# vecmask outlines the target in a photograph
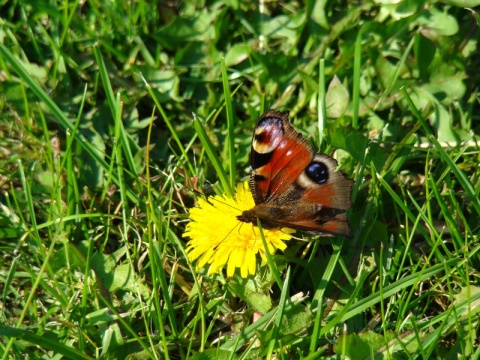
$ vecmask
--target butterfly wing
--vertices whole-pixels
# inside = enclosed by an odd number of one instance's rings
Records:
[[[291,125],[288,119],[288,112],[280,112],[268,110],[259,120],[256,126],[252,142],[251,164],[252,170],[250,183],[256,205],[253,211],[255,216],[259,218],[268,226],[283,226],[316,233],[351,235],[345,211],[351,207],[350,197],[352,181],[345,178],[341,172],[336,172],[337,162],[326,155],[315,154],[312,148],[301,135]]]
[[[310,162],[314,155],[313,149],[299,133],[295,131],[288,120],[289,111],[281,112],[269,110],[261,116],[256,125],[252,141],[250,160],[252,170],[250,183],[256,204],[265,203],[277,198],[281,197],[299,176]]]

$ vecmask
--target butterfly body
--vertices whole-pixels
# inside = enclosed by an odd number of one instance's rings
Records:
[[[251,209],[243,212],[237,219],[249,223],[256,223],[259,218],[264,227],[288,227],[304,231],[329,235],[334,234],[351,235],[345,211],[351,207],[350,200],[352,181],[344,177],[343,173],[335,171],[337,164],[335,160],[326,155],[315,153],[310,144],[291,125],[288,118],[288,112],[280,112],[273,110],[268,110],[259,119],[254,131],[250,158],[251,170],[250,186],[256,206]]]

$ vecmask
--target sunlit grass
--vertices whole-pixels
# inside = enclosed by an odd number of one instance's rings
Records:
[[[29,3],[6,3],[2,11],[0,131],[0,291],[0,352],[2,359],[64,356],[69,359],[126,358],[188,359],[201,354],[209,359],[226,358],[386,358],[479,357],[480,263],[479,221],[480,217],[478,129],[478,24],[470,11],[441,3],[410,4],[410,13],[403,2],[396,5],[307,2],[305,9],[296,3],[207,3],[165,3]],[[255,121],[265,108],[290,109],[294,126],[322,152],[335,156],[348,177],[354,179],[350,220],[353,238],[321,238],[299,232],[285,250],[259,260],[256,276],[227,278],[223,273],[208,276],[206,268],[196,269],[186,255],[187,240],[183,238],[190,208],[210,195],[230,194],[248,173],[250,142]]]

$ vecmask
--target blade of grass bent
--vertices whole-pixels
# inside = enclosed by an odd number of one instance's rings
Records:
[[[20,77],[30,88],[39,99],[44,102],[47,107],[65,129],[75,134],[76,139],[77,139],[82,147],[105,171],[109,171],[109,166],[105,160],[98,153],[94,147],[85,137],[81,132],[76,132],[75,127],[72,123],[58,106],[48,95],[36,81],[31,77],[23,66],[7,48],[2,44],[0,44],[0,55],[8,61],[8,62]],[[126,190],[128,196],[134,203],[138,204],[139,200],[136,194],[130,189]],[[119,185],[118,178],[115,173],[112,176],[116,184]]]
[[[153,285],[153,295],[152,295],[156,305],[156,311],[154,311],[159,330],[162,344],[167,344],[167,337],[165,331],[165,327],[163,319],[162,312],[158,307],[162,302],[160,296],[160,290],[166,286],[166,280],[164,281],[165,276],[163,267],[158,264],[161,264],[161,259],[158,259],[160,253],[157,249],[158,241],[155,241],[155,236],[152,224],[155,224],[157,231],[162,232],[162,219],[158,219],[155,215],[155,210],[154,206],[155,202],[152,193],[150,167],[150,143],[152,130],[154,119],[152,115],[148,130],[146,152],[146,165],[145,169],[146,173],[146,184],[147,198],[148,200],[146,210],[147,222],[146,235],[149,248],[151,265],[150,267]],[[168,299],[164,299],[167,310],[170,316],[171,310],[171,303],[168,292],[164,292]],[[168,348],[164,345],[164,353],[167,360],[169,359]],[[149,340],[152,339],[150,333],[148,336]]]
[[[234,139],[234,128],[233,113],[232,100],[231,93],[229,88],[227,71],[224,58],[222,58],[221,65],[222,75],[222,79],[225,102],[225,106],[227,115],[227,122],[228,140],[229,164],[230,186],[233,189],[235,186],[235,181],[236,157]]]
[[[314,352],[317,348],[323,313],[322,309],[323,305],[324,294],[326,290],[327,286],[331,279],[335,268],[339,260],[340,255],[343,244],[343,239],[340,245],[333,244],[334,250],[333,254],[332,254],[319,284],[320,285],[316,290],[312,300],[312,306],[317,300],[317,312],[315,317],[315,321],[310,343],[310,352]],[[321,285],[325,284],[325,286]]]
[[[416,222],[416,217],[408,207],[384,179],[380,174],[376,173],[376,178],[387,191],[400,208],[402,209],[411,222],[415,224]],[[423,236],[427,239],[430,237],[429,235],[424,228],[420,226],[418,230],[421,234]]]
[[[116,102],[115,98],[109,77],[98,44],[92,47],[99,70],[99,74],[104,86],[104,90],[106,94],[107,98],[107,102],[111,111],[112,119],[115,119],[117,115],[116,106]]]
[[[272,272],[272,274],[276,281],[281,291],[283,291],[283,288],[284,284],[282,281],[279,270],[278,269],[275,262],[274,263],[273,257],[268,248],[268,246],[263,232],[263,228],[260,219],[257,218],[257,225],[259,229],[260,234],[266,257],[267,257],[267,261]]]
[[[271,358],[280,333],[281,323],[285,308],[286,305],[287,293],[290,286],[290,280],[291,270],[288,266],[286,273],[284,286],[282,290],[280,299],[278,307],[278,311],[275,317],[273,330],[272,333],[272,337],[270,341],[267,355],[267,359]]]
[[[122,104],[119,92],[115,97],[113,90],[103,57],[98,46],[93,47],[95,57],[99,71],[100,77],[102,81],[104,90],[107,96],[107,102],[111,112],[115,127],[115,139],[117,146],[121,143],[122,144],[123,152],[127,161],[130,170],[132,174],[132,179],[137,182],[137,186],[141,186],[138,182],[138,176],[135,164],[126,132],[124,128],[121,115],[122,115],[123,104]]]
[[[319,63],[319,80],[318,103],[318,115],[317,113],[318,118],[319,138],[319,147],[321,147],[322,142],[324,133],[324,129],[326,121],[327,116],[326,107],[326,102],[325,79],[325,60],[321,59]]]
[[[401,68],[405,65],[407,58],[411,51],[415,42],[415,37],[414,35],[402,55],[399,62],[396,64],[396,68],[394,73],[390,81],[387,85],[385,90],[378,101],[374,109],[375,110],[378,105],[383,103],[383,100],[389,95],[393,88],[400,74],[400,72]]]
[[[180,150],[183,158],[187,165],[191,175],[195,175],[195,171],[194,167],[190,161],[185,149],[177,133],[170,120],[165,113],[161,104],[158,98],[153,90],[151,86],[140,73],[140,76],[145,85],[148,92],[152,98],[164,122],[167,126],[172,136]]]
[[[355,44],[354,53],[353,79],[352,104],[353,109],[352,120],[352,125],[354,129],[358,129],[359,106],[360,92],[361,63],[361,54],[362,44],[363,26],[358,33]]]
[[[215,169],[224,191],[228,196],[232,197],[234,193],[227,175],[221,164],[221,162],[216,152],[214,145],[213,145],[199,120],[195,117],[193,121],[195,130],[206,152],[208,157],[212,164]]]
[[[152,258],[155,266],[152,266],[152,277],[157,285],[154,288],[154,294],[157,304],[165,303],[168,317],[174,336],[178,338],[182,336],[181,332],[175,323],[176,315],[170,294],[167,290],[163,291],[163,299],[160,299],[159,289],[169,289],[168,288],[165,271],[162,261],[162,254],[159,247],[159,241],[154,241],[155,237],[162,236],[163,230],[165,229],[164,239],[171,239],[171,241],[176,247],[178,252],[182,254],[192,274],[195,274],[194,268],[188,258],[184,248],[184,244],[179,240],[174,231],[172,231],[170,226],[164,225],[160,216],[155,216],[155,203],[152,192],[150,169],[150,154],[149,150],[153,124],[153,113],[152,120],[149,126],[147,139],[146,166],[147,195],[148,199],[147,215],[148,219],[149,245],[152,250]],[[199,316],[201,320],[201,349],[204,350],[206,326],[203,292],[198,291]],[[168,345],[168,339],[162,327],[161,334],[163,343]],[[159,323],[164,324],[162,311],[160,309],[158,317]],[[199,290],[201,287],[196,276],[192,279]],[[159,235],[155,235],[152,224],[154,224]],[[165,354],[167,354],[167,347],[165,344]]]
[[[55,354],[63,354],[66,358],[76,360],[93,360],[93,358],[81,352],[70,346],[65,345],[58,340],[54,339],[44,335],[39,335],[25,329],[21,329],[4,326],[0,326],[0,335],[3,337],[9,337],[12,339],[19,339],[30,343],[40,347],[46,349],[52,350]],[[4,354],[8,355],[8,351]]]
[[[275,307],[267,313],[261,317],[258,321],[253,322],[253,323],[242,330],[232,338],[220,347],[223,349],[235,351],[241,348],[254,337],[256,336],[257,332],[264,330],[271,322],[278,310],[278,307]],[[303,302],[307,297],[296,295],[291,297],[286,303],[284,310],[287,313]]]
[[[50,245],[46,253],[41,242],[41,238],[38,231],[35,227],[32,236],[38,240],[37,242],[39,246],[37,248],[42,250],[41,252],[42,260],[42,264],[39,270],[35,274],[31,274],[32,278],[32,285],[24,306],[20,314],[16,323],[16,327],[20,329],[23,325],[23,321],[31,307],[32,302],[33,302],[45,272],[51,272],[50,264],[49,261],[54,253],[57,237],[53,237]],[[20,162],[19,166],[23,185],[28,199],[29,199],[28,203],[29,211],[33,214],[32,221],[35,222],[33,200],[31,192],[22,167]],[[15,340],[15,337],[11,337],[5,347],[2,359],[6,359]]]
[[[406,89],[402,86],[401,91],[404,96],[412,112],[416,117],[421,124],[423,128],[426,133],[436,149],[440,155],[441,159],[446,162],[453,172],[462,186],[462,187],[469,197],[476,211],[480,216],[480,198],[476,195],[475,190],[472,184],[466,176],[452,160],[435,137],[427,123],[418,110],[409,95]]]
[[[321,329],[320,336],[324,335],[339,322],[343,322],[364,311],[381,301],[383,299],[393,295],[405,288],[416,284],[427,279],[444,270],[444,265],[454,266],[463,259],[457,258],[450,259],[442,263],[435,265],[427,269],[421,274],[415,273],[410,275],[384,287],[381,295],[379,291],[355,303],[349,308],[347,307],[339,313]]]

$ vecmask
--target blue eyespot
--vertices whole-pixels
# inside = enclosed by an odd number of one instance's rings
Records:
[[[306,175],[314,182],[318,184],[323,184],[327,182],[329,177],[327,168],[324,163],[314,161],[309,164],[305,170]]]

